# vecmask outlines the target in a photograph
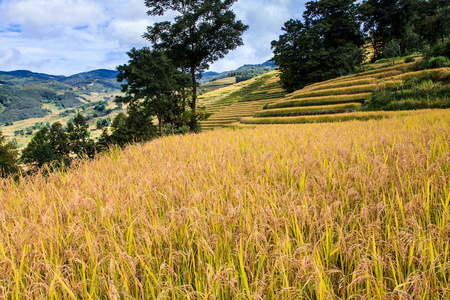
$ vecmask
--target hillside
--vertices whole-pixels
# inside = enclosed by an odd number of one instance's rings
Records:
[[[81,106],[99,99],[99,97],[92,98],[93,93],[102,94],[105,96],[118,93],[120,90],[120,85],[116,79],[117,72],[105,70],[96,70],[90,72],[74,75],[69,77],[49,75],[24,71],[0,72],[0,123],[11,123],[32,118],[41,118],[52,113],[52,112]]]
[[[285,94],[281,87],[276,71],[271,72],[256,79],[247,81],[205,94],[200,97],[207,109],[212,114],[211,118],[201,123],[205,130],[221,127],[268,124],[304,123],[319,122],[333,122],[357,119],[364,120],[374,118],[383,118],[398,114],[403,115],[408,114],[412,110],[426,108],[445,108],[450,107],[450,68],[441,68],[428,70],[414,71],[414,62],[406,63],[402,60],[398,60],[395,66],[383,63],[365,65],[366,71],[361,72],[313,84],[289,94]],[[245,97],[236,96],[247,92]]]
[[[213,72],[209,71],[204,73],[198,83],[204,84],[208,82],[229,77],[236,77],[237,74],[248,74],[252,77],[255,77],[255,74],[260,75],[260,74],[268,72],[272,70],[276,67],[274,63],[270,60],[260,64],[247,64],[242,66],[237,69],[218,73],[219,72]]]
[[[326,124],[279,125],[233,130],[219,130],[196,135],[170,136],[142,145],[133,145],[124,150],[114,149],[92,161],[81,162],[72,170],[20,179],[16,182],[0,179],[0,282],[2,298],[105,299],[353,299],[363,297],[370,299],[398,299],[398,295],[409,295],[414,299],[450,299],[449,283],[450,159],[450,110],[427,110],[399,118]]]
[[[110,121],[123,109],[113,102],[115,96],[120,94],[120,84],[117,80],[117,71],[101,69],[68,76],[57,76],[21,70],[9,72],[0,72],[0,129],[7,138],[21,147],[25,146],[30,140],[35,132],[48,123],[58,122],[66,123],[79,112],[85,116],[92,132],[92,136],[96,137],[100,135],[101,130],[96,128],[96,122],[107,119]],[[244,76],[253,77],[271,70],[275,67],[271,61],[257,65],[244,65],[236,70],[220,73],[222,74],[205,73],[202,81],[206,83],[201,86],[201,91],[213,91],[236,83],[237,78]],[[214,75],[219,75],[219,79],[211,82],[206,82],[213,79]]]
[[[114,97],[120,93],[120,85],[116,78],[118,71],[102,70],[92,71],[73,75],[68,77],[64,76],[56,76],[25,71],[0,72],[0,124],[5,125],[0,128],[9,140],[13,140],[20,146],[26,145],[34,132],[46,123],[60,121],[64,123],[74,117],[78,112],[82,112],[89,121],[91,129],[95,129],[96,120],[100,118],[111,118],[117,113],[115,109],[119,109],[113,101]]]
[[[218,89],[208,93],[204,94],[199,97],[199,103],[207,108],[207,111],[213,115],[207,120],[201,122],[202,129],[207,130],[219,127],[226,127],[237,121],[241,118],[248,116],[252,116],[255,111],[260,109],[269,102],[278,99],[282,99],[286,94],[278,82],[277,71],[271,71],[271,72],[255,77],[251,79]]]

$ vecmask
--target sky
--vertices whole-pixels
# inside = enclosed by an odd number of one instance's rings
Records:
[[[55,75],[70,75],[97,69],[113,69],[128,62],[127,51],[134,47],[139,48],[152,45],[141,36],[154,22],[173,19],[175,13],[169,13],[162,17],[150,17],[145,13],[149,10],[144,4],[144,0],[0,0],[0,71],[25,70]],[[250,26],[243,36],[244,45],[231,52],[224,58],[211,65],[209,71],[221,72],[235,69],[245,64],[257,64],[265,62],[272,57],[270,42],[278,39],[284,22],[292,18],[299,19],[304,9],[305,0],[239,0],[231,7],[238,19]]]

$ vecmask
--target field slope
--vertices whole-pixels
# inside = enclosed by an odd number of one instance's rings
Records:
[[[282,90],[277,70],[255,79],[215,90],[200,97],[202,103],[212,115],[210,119],[201,123],[203,129],[211,129],[223,127],[265,124],[311,123],[320,122],[338,122],[352,120],[364,120],[374,118],[386,118],[397,115],[412,114],[414,109],[435,108],[450,108],[450,100],[448,96],[450,89],[450,68],[444,68],[416,71],[412,71],[414,63],[404,63],[403,58],[396,65],[376,64],[368,64],[365,71],[309,85],[288,95]],[[392,110],[392,112],[381,112],[381,110]],[[395,110],[403,110],[409,112],[395,112]]]
[[[233,130],[227,129],[194,135],[166,137],[146,144],[131,146],[122,151],[114,150],[92,161],[81,162],[73,170],[45,175],[40,174],[15,182],[0,178],[0,299],[125,299],[393,299],[401,295],[409,295],[414,299],[450,299],[450,271],[450,110],[426,110],[413,115],[376,120],[296,125],[280,125]]]

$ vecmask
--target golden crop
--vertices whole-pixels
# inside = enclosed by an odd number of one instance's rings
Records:
[[[450,110],[435,110],[416,115],[377,120],[316,124],[263,126],[238,130],[218,130],[195,135],[166,137],[144,145],[133,145],[122,151],[114,149],[92,161],[81,162],[72,170],[24,178],[17,182],[1,179],[0,184],[0,298],[11,299],[269,299],[391,299],[395,295],[409,295],[417,299],[450,299]]]

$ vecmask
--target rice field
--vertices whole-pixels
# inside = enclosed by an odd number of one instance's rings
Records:
[[[143,145],[134,145],[122,150],[114,149],[92,161],[80,162],[72,171],[41,174],[15,181],[0,179],[0,298],[10,299],[401,299],[450,299],[450,110],[431,110],[421,114],[360,122],[265,126],[238,130],[223,129],[195,135],[166,137]]]
[[[282,99],[272,102],[267,105],[266,109],[270,110],[272,109],[292,107],[298,107],[313,106],[322,105],[341,104],[355,102],[363,102],[372,96],[372,93],[361,93],[346,95],[335,95],[314,97],[298,98],[294,100]]]
[[[199,99],[200,103],[205,106],[207,111],[213,115],[207,120],[200,123],[202,130],[210,130],[218,128],[229,127],[241,118],[253,115],[254,112],[259,110],[270,101],[283,98],[286,93],[281,87],[278,77],[278,71],[272,71],[263,75],[223,88],[217,90],[200,96]]]
[[[207,90],[205,91],[211,92],[228,86],[232,85],[236,83],[236,77],[228,77],[224,78],[212,81],[202,84],[201,88]]]
[[[353,103],[351,102],[344,104],[324,105],[300,107],[273,109],[263,110],[255,113],[254,117],[260,118],[265,117],[280,117],[289,116],[312,115],[328,114],[350,112],[357,111],[361,109],[361,103]]]
[[[319,112],[315,114],[292,116],[275,116],[259,117],[261,116],[253,117],[245,117],[240,119],[240,122],[244,124],[295,124],[310,123],[333,122],[343,122],[353,120],[360,120],[379,119],[395,117],[400,117],[412,115],[421,115],[430,111],[428,110],[421,110],[413,111],[415,110],[403,111],[356,111],[352,110],[352,112],[341,112],[335,113],[331,112],[323,114]]]
[[[394,90],[400,88],[406,80],[425,76],[439,78],[443,80],[448,77],[448,71],[444,69],[419,71],[420,72],[406,72],[406,69],[414,64],[400,62],[394,66],[387,66],[383,64],[378,64],[367,65],[370,70],[309,85],[290,94],[286,94],[281,87],[277,71],[273,71],[254,79],[220,89],[200,96],[200,101],[212,115],[208,120],[201,122],[202,130],[209,130],[224,127],[231,127],[249,124],[280,124],[314,122],[336,122],[350,120],[365,120],[369,118],[383,118],[390,115],[382,112],[374,113],[361,112],[363,103],[379,92]],[[427,107],[425,102],[422,106]],[[329,106],[336,106],[334,109]],[[347,107],[352,104],[352,108]]]

